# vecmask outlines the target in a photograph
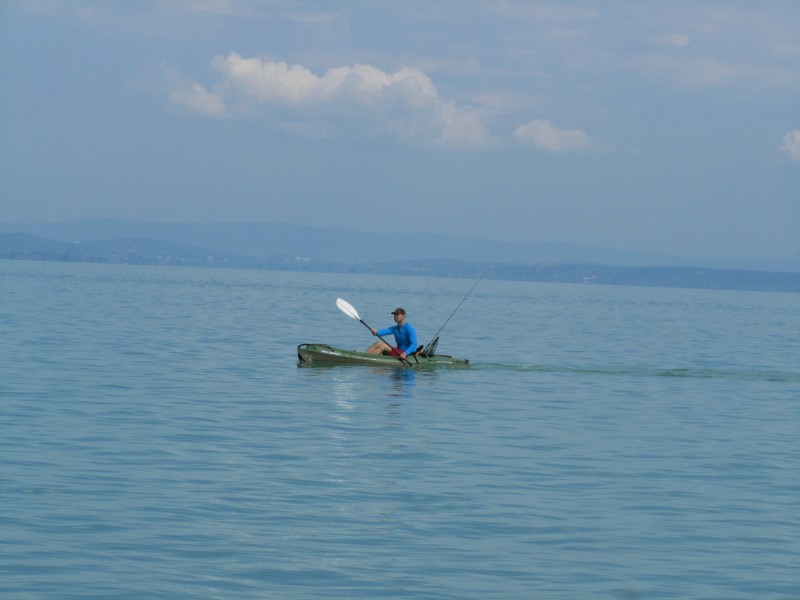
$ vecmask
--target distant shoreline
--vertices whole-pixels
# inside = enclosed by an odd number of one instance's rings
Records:
[[[403,260],[364,262],[321,260],[304,257],[279,256],[265,257],[226,254],[204,249],[178,246],[152,240],[113,240],[83,244],[7,234],[0,234],[0,259],[26,261],[140,265],[285,271],[439,277],[446,278],[476,278],[482,275],[485,279],[553,283],[612,285],[696,289],[799,293],[800,289],[800,273],[671,266],[639,267],[587,264],[543,264],[531,265],[496,262],[481,263],[453,260]]]

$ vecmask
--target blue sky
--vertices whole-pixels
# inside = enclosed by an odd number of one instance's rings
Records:
[[[792,1],[546,2],[505,0],[295,1],[196,0],[157,2],[12,0],[0,4],[0,222],[104,217],[164,221],[270,221],[378,232],[428,232],[521,242],[569,242],[688,256],[800,258],[800,3]]]

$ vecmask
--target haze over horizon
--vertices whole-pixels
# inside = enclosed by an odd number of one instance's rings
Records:
[[[550,242],[593,245],[629,251],[722,258],[800,258],[800,3],[685,0],[669,3],[485,0],[385,3],[188,0],[172,2],[12,1],[0,4],[0,222],[61,221],[94,217],[163,222],[280,222],[376,233],[430,233],[523,243]]]

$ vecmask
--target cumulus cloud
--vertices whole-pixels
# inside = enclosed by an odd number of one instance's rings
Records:
[[[357,64],[352,67],[339,67],[330,69],[321,77],[300,65],[289,65],[284,62],[263,61],[257,58],[244,58],[232,52],[228,57],[216,57],[212,65],[224,75],[229,84],[244,94],[249,95],[266,104],[296,106],[328,104],[337,100],[351,101],[363,106],[367,106],[396,101],[404,102],[410,107],[429,105],[437,100],[437,91],[427,76],[417,69],[406,68],[390,75],[372,66]]]
[[[331,120],[353,128],[366,127],[373,133],[388,133],[403,137],[432,137],[438,142],[457,145],[478,146],[488,143],[489,137],[477,109],[442,100],[430,78],[417,68],[404,68],[390,74],[370,65],[361,64],[331,68],[320,76],[301,65],[243,57],[233,52],[225,57],[218,55],[211,64],[224,78],[214,93],[195,83],[188,90],[172,93],[171,100],[202,115],[241,114],[264,108],[277,120],[281,111],[288,111],[291,115],[284,124],[296,131],[316,130],[311,123],[316,121],[322,129],[330,130]],[[306,122],[299,128],[298,121]]]
[[[591,150],[595,145],[589,137],[582,131],[578,129],[560,129],[547,120],[538,119],[522,125],[517,128],[513,136],[521,142],[532,145],[552,153],[558,153],[581,152]]]
[[[186,108],[193,112],[208,116],[224,116],[225,110],[223,101],[215,95],[209,92],[199,84],[193,83],[171,93],[170,98],[173,102]]]
[[[784,154],[795,161],[800,162],[800,129],[787,133],[783,138],[783,142],[781,148]]]

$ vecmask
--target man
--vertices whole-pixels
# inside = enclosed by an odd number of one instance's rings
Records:
[[[416,351],[417,345],[417,336],[414,327],[405,321],[406,317],[406,311],[402,308],[397,308],[392,313],[395,321],[395,325],[381,330],[371,329],[373,336],[380,336],[393,334],[395,338],[396,347],[392,348],[381,340],[377,341],[366,350],[366,353],[373,354],[382,354],[394,356],[404,359],[409,355]]]

